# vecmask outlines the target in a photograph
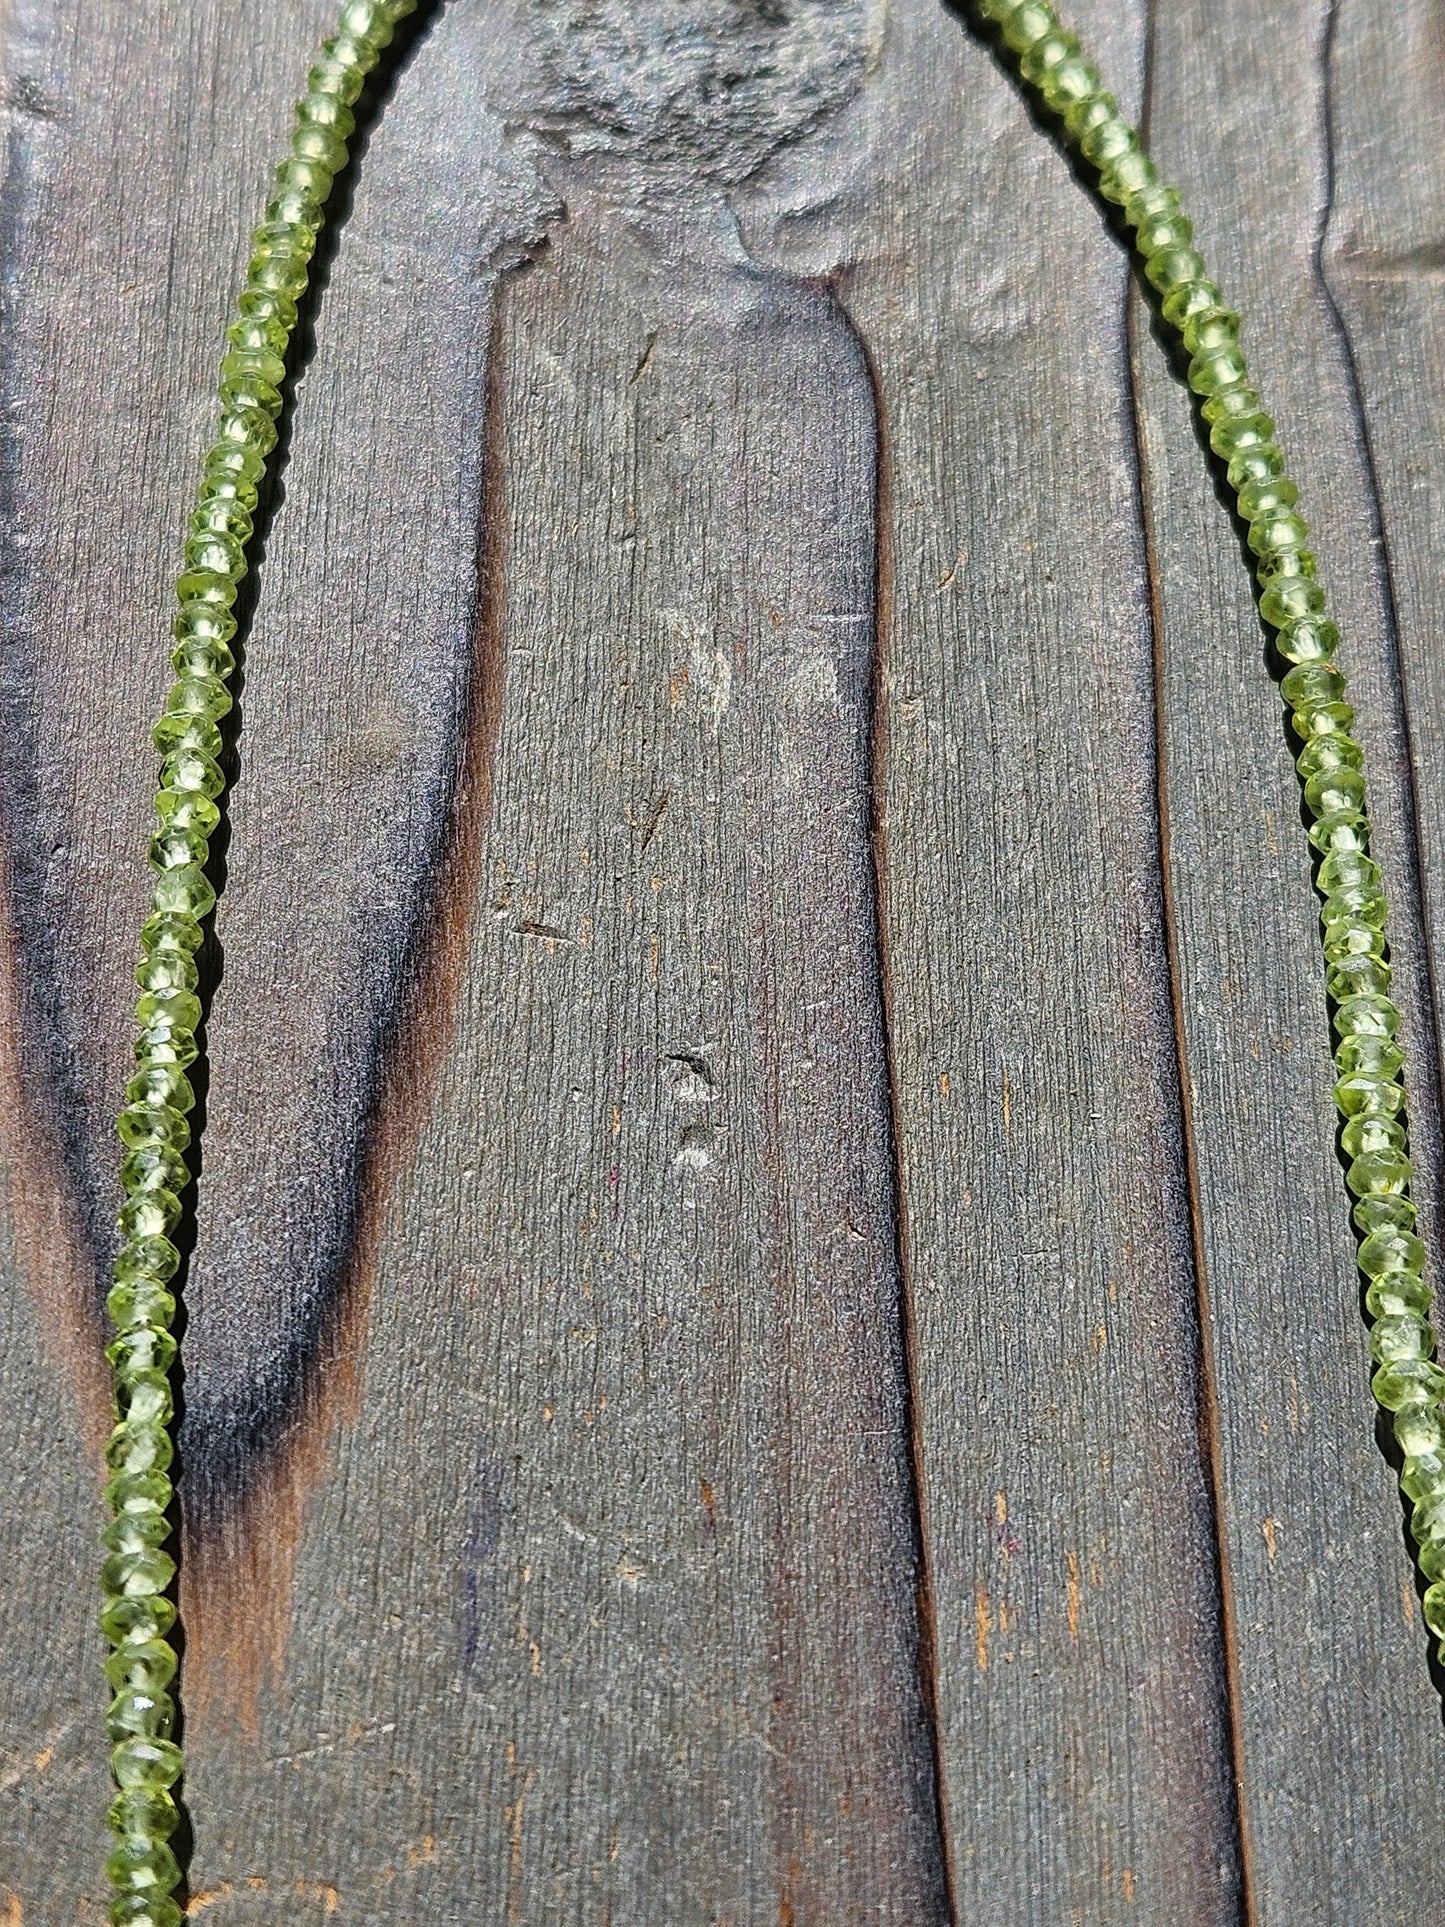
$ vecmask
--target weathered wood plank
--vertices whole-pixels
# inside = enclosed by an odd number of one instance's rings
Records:
[[[1198,1339],[1163,926],[1154,792],[1151,631],[1129,413],[1124,260],[1058,153],[1031,126],[1010,83],[952,16],[921,3],[896,8],[870,124],[839,123],[829,178],[858,185],[825,226],[806,218],[806,177],[773,245],[796,268],[836,272],[876,368],[886,445],[887,593],[881,643],[888,734],[881,770],[881,847],[924,1519],[938,1651],[940,1744],[959,1919],[1236,1919],[1239,1902],[1209,1485],[1196,1434]],[[1138,75],[1143,12],[1095,7],[1082,23],[1126,85]]]
[[[1323,1919],[1402,1922],[1417,1910],[1445,1822],[1439,1699],[1431,1682],[1392,1474],[1374,1439],[1367,1347],[1335,1135],[1317,922],[1281,705],[1268,677],[1234,532],[1208,484],[1186,407],[1140,312],[1136,346],[1160,632],[1170,871],[1230,1590],[1244,1819],[1256,1918],[1262,1923]],[[1274,9],[1265,34],[1253,9],[1186,2],[1158,13],[1150,110],[1152,150],[1190,198],[1202,247],[1250,321],[1248,351],[1291,451],[1338,610],[1372,767],[1379,852],[1397,911],[1398,978],[1416,1070],[1412,1090],[1425,1196],[1436,1197],[1437,1100],[1387,602],[1372,538],[1373,508],[1346,356],[1316,274],[1314,257],[1328,192],[1322,62],[1328,7],[1302,3]],[[1221,699],[1231,706],[1227,728],[1212,723]]]

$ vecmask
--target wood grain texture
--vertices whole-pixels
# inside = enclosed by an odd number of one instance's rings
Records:
[[[924,1513],[937,1632],[940,1744],[959,1919],[1235,1918],[1238,1902],[1209,1485],[1196,1427],[1198,1326],[1188,1239],[1153,792],[1151,631],[1127,404],[1123,260],[1059,155],[1031,128],[1008,81],[945,12],[911,6],[894,11],[890,72],[873,137],[862,246],[835,219],[831,234],[859,252],[842,285],[876,366],[886,435],[890,597],[880,642],[888,724],[880,772],[881,848]],[[1142,16],[1087,21],[1113,72],[1137,73]],[[966,120],[970,139],[938,142],[911,132]]]
[[[186,1339],[184,1608],[193,1915],[227,1921],[689,1923],[1398,1921],[1417,1917],[1440,1835],[1440,1722],[1388,1464],[1372,1439],[1365,1344],[1332,1120],[1315,913],[1282,717],[1232,530],[1116,239],[983,40],[931,0],[612,5],[458,0],[424,15],[369,140],[313,319],[249,621]],[[0,1432],[0,1922],[96,1921],[104,1781],[92,1605],[111,1110],[122,1072],[166,588],[230,289],[304,57],[330,6],[8,1],[4,33],[0,521],[0,1376],[9,1422]],[[1423,0],[1384,24],[1359,0],[1290,0],[1264,35],[1244,5],[1087,3],[1077,22],[1189,195],[1296,455],[1347,629],[1396,919],[1426,1211],[1440,1219],[1434,888],[1444,833],[1433,480],[1439,223],[1439,20]]]

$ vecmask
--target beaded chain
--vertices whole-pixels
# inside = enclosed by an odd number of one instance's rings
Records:
[[[106,1446],[112,1519],[104,1533],[102,1629],[114,1649],[104,1667],[115,1693],[107,1720],[117,1792],[107,1816],[119,1841],[105,1867],[113,1889],[108,1918],[127,1927],[180,1927],[182,1913],[172,1896],[182,1870],[168,1842],[180,1818],[171,1790],[181,1775],[184,1756],[171,1738],[177,1711],[167,1688],[176,1673],[170,1535],[175,1296],[170,1288],[181,1262],[173,1237],[191,1175],[185,1158],[194,1094],[186,1072],[200,1054],[197,952],[217,894],[205,871],[226,783],[220,722],[230,709],[235,602],[283,397],[287,354],[333,183],[347,163],[354,105],[401,18],[414,11],[418,0],[350,0],[307,78],[290,144],[253,247],[220,371],[220,419],[205,463],[177,585],[173,686],[152,738],[163,759],[149,859],[156,873],[152,914],[142,930],[134,1074],[117,1125],[123,1143],[121,1245],[107,1307],[118,1334],[109,1348],[118,1421]]]
[[[217,894],[205,871],[226,783],[220,722],[231,706],[235,601],[283,398],[288,350],[330,192],[348,157],[354,103],[413,0],[350,0],[308,77],[289,149],[258,230],[220,372],[220,422],[205,464],[177,586],[176,678],[152,738],[163,759],[149,859],[158,877],[141,940],[136,1066],[120,1116],[123,1239],[107,1304],[117,1335],[109,1347],[118,1421],[106,1447],[111,1510],[102,1575],[114,1781],[111,1921],[129,1927],[180,1927],[180,1866],[168,1843],[180,1818],[171,1790],[183,1771],[169,1686],[175,1674],[171,1480],[177,1219],[192,1176],[186,1160],[194,1095],[186,1071],[200,1056],[197,952]],[[1178,194],[1163,183],[1097,72],[1046,0],[975,0],[1031,88],[1096,173],[1100,194],[1121,208],[1163,316],[1189,353],[1188,377],[1249,533],[1262,617],[1274,632],[1295,729],[1322,906],[1326,983],[1338,1040],[1335,1088],[1370,1316],[1375,1396],[1393,1419],[1425,1590],[1424,1617],[1445,1653],[1445,1374],[1436,1365],[1410,1175],[1381,875],[1370,855],[1362,761],[1326,608],[1297,495],[1238,344],[1240,321],[1208,276]]]

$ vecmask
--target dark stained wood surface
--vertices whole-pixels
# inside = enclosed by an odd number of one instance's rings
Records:
[[[1334,1121],[1314,904],[1286,732],[1232,527],[1120,246],[986,43],[930,0],[748,10],[454,4],[424,18],[366,148],[315,311],[248,632],[186,1336],[183,1584],[192,1914],[219,1922],[1189,1923],[1426,1920],[1445,1812],[1442,1718],[1390,1468],[1378,1445]],[[0,1923],[98,1921],[105,1784],[93,1583],[105,1401],[99,1314],[146,813],[147,725],[164,689],[164,606],[228,297],[306,53],[331,8],[8,0],[4,60],[0,1065],[0,1562]],[[1441,1219],[1436,967],[1445,836],[1437,521],[1445,21],[1435,5],[1177,0],[1088,1],[1076,19],[1189,198],[1293,453],[1347,636],[1392,898],[1425,1213]]]

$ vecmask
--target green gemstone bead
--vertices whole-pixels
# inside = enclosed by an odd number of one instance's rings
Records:
[[[1316,558],[1311,552],[1299,547],[1286,547],[1261,554],[1255,565],[1255,577],[1261,587],[1289,578],[1302,578],[1313,581],[1317,574]]]
[[[1322,616],[1326,607],[1324,591],[1308,580],[1288,578],[1271,584],[1260,599],[1259,610],[1263,620],[1277,629],[1296,618]],[[1287,684],[1290,679],[1288,675],[1283,681]],[[1316,669],[1324,665],[1310,665]]]
[[[183,1927],[184,1917],[179,1907],[171,1898],[161,1895],[121,1894],[110,1902],[107,1917],[112,1927]]]
[[[1336,1001],[1344,1001],[1357,994],[1385,994],[1390,988],[1392,973],[1390,966],[1377,956],[1366,953],[1343,958],[1331,965],[1326,976],[1327,993]]]
[[[1237,311],[1216,305],[1193,313],[1186,319],[1180,332],[1185,349],[1192,356],[1238,347],[1241,319]]]
[[[265,456],[270,454],[276,444],[278,433],[274,419],[265,409],[257,407],[224,410],[217,423],[217,441],[235,443]],[[180,601],[193,599],[188,594],[180,594]],[[234,581],[231,582],[232,594],[230,600],[234,600]],[[198,597],[195,599],[217,599]],[[306,283],[303,275],[302,286]]]
[[[1045,97],[1053,111],[1061,115],[1069,132],[1077,139],[1084,129],[1074,127],[1071,123],[1077,116],[1077,109],[1104,93],[1102,82],[1097,69],[1082,55],[1075,55],[1061,61],[1051,70],[1044,84]]]
[[[288,187],[279,190],[266,204],[263,217],[263,225],[271,227],[318,232],[324,221],[324,212],[321,204],[314,195],[302,188]]]
[[[179,1069],[168,1066],[138,1073],[125,1086],[125,1096],[130,1103],[139,1105],[164,1104],[184,1113],[194,1109],[195,1097],[189,1081]]]
[[[238,581],[248,572],[245,551],[241,543],[232,537],[219,533],[211,532],[203,535],[192,536],[186,542],[183,553],[187,570],[204,574],[228,577]]]
[[[985,0],[985,12],[1000,25],[1004,43],[1015,52],[1023,53],[1033,42],[1059,26],[1058,17],[1053,8],[1042,0]]]
[[[1307,778],[1328,770],[1343,768],[1358,769],[1363,761],[1363,751],[1360,745],[1347,734],[1310,735],[1296,760],[1296,767],[1302,777]]]
[[[110,1290],[106,1302],[108,1315],[118,1330],[125,1331],[144,1326],[167,1327],[174,1319],[177,1307],[174,1296],[153,1280],[143,1279],[138,1282],[118,1284]]]
[[[1384,1409],[1394,1411],[1409,1403],[1428,1401],[1438,1403],[1445,1390],[1445,1373],[1433,1362],[1425,1360],[1406,1360],[1378,1369],[1372,1378],[1372,1390],[1377,1401]],[[1417,1531],[1416,1538],[1424,1535]]]
[[[1445,1417],[1438,1404],[1419,1402],[1405,1405],[1394,1413],[1392,1427],[1397,1444],[1407,1457],[1440,1457],[1445,1454]]]
[[[1212,425],[1220,425],[1227,421],[1240,420],[1258,421],[1261,417],[1262,400],[1257,391],[1247,380],[1237,380],[1213,391],[1202,402],[1200,412],[1205,421]]]
[[[106,1355],[114,1371],[127,1375],[142,1371],[168,1372],[174,1363],[177,1352],[177,1342],[165,1329],[140,1329],[121,1335],[107,1347]]]
[[[204,603],[183,606],[173,623],[173,634],[179,644],[229,643],[237,631],[237,620],[232,610]],[[231,506],[229,496],[216,499],[216,507]],[[231,483],[218,484],[229,489]]]
[[[254,512],[259,499],[259,488],[265,473],[265,459],[262,451],[232,437],[213,445],[207,455],[201,491],[219,496],[229,492],[241,505]],[[250,325],[280,326],[280,324],[257,316]]]
[[[1321,816],[1347,810],[1362,811],[1365,800],[1365,782],[1360,772],[1346,763],[1310,776],[1305,786],[1305,800],[1311,811]]]
[[[1371,1329],[1369,1343],[1372,1357],[1381,1365],[1390,1365],[1404,1361],[1429,1358],[1434,1352],[1434,1338],[1429,1326],[1421,1319],[1407,1314],[1377,1318]]]
[[[221,812],[214,800],[195,791],[160,790],[154,798],[154,808],[161,827],[167,830],[194,831],[208,841],[220,824]]]
[[[1404,1108],[1404,1090],[1392,1079],[1365,1072],[1356,1072],[1338,1081],[1334,1087],[1334,1097],[1338,1108],[1345,1117],[1363,1116],[1394,1117]]]
[[[1393,1041],[1375,1037],[1348,1038],[1335,1052],[1335,1064],[1343,1077],[1361,1073],[1390,1079],[1397,1077],[1404,1065],[1404,1052]]]
[[[216,720],[228,713],[232,707],[233,700],[224,683],[216,676],[183,677],[174,684],[168,694],[167,709],[170,713]]]
[[[218,724],[206,716],[166,713],[160,718],[151,730],[152,741],[158,752],[166,761],[185,752],[196,752],[218,763],[224,747]]]
[[[162,873],[190,866],[203,867],[209,855],[208,838],[194,831],[170,828],[153,838],[148,846],[148,858],[153,868]]]
[[[1353,1161],[1346,1174],[1347,1183],[1356,1196],[1392,1194],[1405,1190],[1410,1182],[1411,1168],[1407,1159],[1392,1150],[1362,1154]]]
[[[206,605],[229,610],[237,599],[238,587],[236,578],[229,574],[191,570],[179,577],[176,586],[177,599],[183,606]]]
[[[158,876],[153,899],[157,911],[182,914],[200,919],[206,916],[214,908],[216,897],[215,889],[197,865],[185,865]]]
[[[227,678],[233,674],[236,664],[234,653],[226,643],[216,640],[206,642],[194,641],[181,644],[171,654],[171,666],[179,678]]]
[[[1428,1587],[1423,1595],[1422,1606],[1422,1613],[1429,1630],[1438,1637],[1445,1636],[1445,1584],[1435,1584]]]
[[[311,69],[307,77],[307,92],[315,94],[330,93],[345,105],[353,105],[363,90],[368,67],[360,58],[351,57],[363,53],[361,45],[348,37],[339,44],[334,40],[323,43],[323,60]],[[329,183],[330,177],[325,170],[317,170]]]
[[[189,525],[191,535],[196,537],[221,536],[245,546],[255,530],[251,512],[232,496],[203,495],[200,504],[192,513]]]
[[[142,995],[136,1005],[136,1021],[144,1027],[166,1024],[183,1029],[194,1029],[201,1019],[200,1001],[192,991],[184,988],[158,992],[148,992]]]
[[[1244,383],[1247,371],[1244,359],[1237,348],[1227,347],[1196,354],[1189,363],[1187,377],[1189,385],[1196,394],[1212,398],[1228,390],[1236,390]],[[1253,413],[1258,403],[1250,389],[1251,400],[1248,412]]]
[[[115,1472],[138,1473],[152,1471],[165,1471],[172,1462],[173,1448],[170,1436],[163,1425],[132,1420],[116,1425],[105,1447],[106,1464]],[[120,1592],[123,1588],[115,1587],[113,1591]]]
[[[1274,423],[1265,413],[1229,416],[1217,420],[1211,425],[1209,438],[1212,451],[1223,460],[1228,461],[1249,449],[1268,449],[1273,447]]]
[[[167,1740],[135,1736],[114,1747],[111,1758],[113,1776],[119,1788],[141,1787],[167,1789],[173,1785],[183,1771],[183,1760],[179,1749]]]
[[[315,125],[305,125],[297,129],[292,139],[292,152],[297,159],[320,164],[335,174],[347,164],[348,152],[346,141],[326,128]],[[295,306],[293,301],[291,305],[292,320],[290,325],[294,327]],[[243,297],[242,308],[246,312]]]
[[[1052,71],[1081,50],[1077,36],[1060,26],[1055,26],[1032,42],[1020,59],[1019,65],[1024,77],[1036,86],[1040,85]],[[357,38],[365,38],[364,32]]]
[[[130,1511],[165,1512],[173,1497],[172,1481],[162,1472],[147,1472],[138,1474],[116,1474],[108,1482],[105,1489],[107,1502],[116,1514]]]
[[[169,1847],[162,1842],[144,1844],[136,1840],[126,1840],[106,1860],[106,1875],[113,1885],[123,1891],[145,1894],[167,1894],[180,1882],[180,1868]]]
[[[138,1371],[132,1375],[117,1380],[114,1389],[115,1403],[121,1418],[140,1423],[166,1424],[174,1414],[173,1394],[169,1377],[161,1371]]]
[[[142,957],[135,969],[134,978],[139,988],[149,993],[188,992],[194,989],[200,979],[198,969],[192,953],[176,950],[158,950]]]
[[[1239,513],[1246,522],[1253,522],[1256,518],[1291,509],[1298,502],[1299,490],[1297,483],[1282,473],[1264,478],[1248,480],[1237,491]]]
[[[1373,1231],[1362,1243],[1357,1254],[1360,1269],[1372,1278],[1382,1278],[1390,1274],[1420,1275],[1424,1270],[1425,1250],[1419,1238],[1405,1230],[1392,1228]]]
[[[1353,995],[1340,1003],[1334,1014],[1335,1027],[1342,1038],[1367,1035],[1392,1038],[1397,1030],[1400,1016],[1397,1006],[1388,998],[1374,995]]]
[[[102,1565],[102,1589],[108,1594],[124,1597],[141,1597],[163,1593],[170,1585],[176,1573],[175,1561],[160,1548],[150,1548],[133,1552],[112,1554]]]
[[[167,1234],[178,1220],[181,1212],[180,1200],[174,1193],[158,1190],[135,1195],[126,1199],[117,1217],[118,1226],[126,1237],[147,1237]]]
[[[1382,878],[1379,866],[1371,858],[1361,855],[1340,855],[1328,858],[1320,866],[1317,880],[1320,889],[1328,896],[1341,890],[1358,887],[1376,891],[1380,890]]]
[[[238,312],[243,320],[263,318],[273,319],[290,333],[296,328],[298,312],[295,300],[274,290],[248,286],[243,288],[237,302]],[[315,130],[321,139],[330,139],[320,130]],[[223,440],[235,440],[233,436]]]
[[[1285,660],[1295,664],[1329,661],[1338,646],[1340,638],[1337,625],[1327,620],[1313,616],[1286,622],[1276,635],[1275,646]]]
[[[1352,1160],[1382,1154],[1405,1154],[1407,1140],[1403,1121],[1376,1113],[1352,1116],[1341,1131],[1341,1148]]]
[[[340,31],[372,47],[380,49],[389,44],[393,36],[396,13],[385,4],[385,0],[348,0],[342,11],[339,23]],[[1073,35],[1066,35],[1066,39],[1073,40]]]
[[[1366,851],[1369,841],[1369,822],[1363,812],[1356,810],[1340,810],[1321,815],[1309,829],[1308,836],[1313,847],[1323,853],[1350,850]]]
[[[218,393],[222,407],[233,414],[256,409],[274,418],[280,414],[283,398],[279,389],[254,377],[237,377],[221,382]],[[279,269],[283,262],[291,272],[304,276],[307,271],[304,259],[288,256],[274,256],[267,265],[272,269]]]
[[[1196,279],[1184,283],[1165,294],[1161,303],[1161,312],[1165,320],[1181,331],[1192,317],[1212,309],[1218,309],[1224,306],[1223,296],[1217,286],[1202,275]]]
[[[1405,1196],[1365,1197],[1353,1207],[1352,1220],[1362,1233],[1368,1236],[1377,1231],[1395,1229],[1409,1231],[1415,1226],[1417,1213],[1413,1200]]]
[[[1380,1318],[1405,1315],[1424,1318],[1430,1310],[1433,1295],[1422,1279],[1402,1272],[1389,1274],[1370,1283],[1365,1294],[1366,1308],[1372,1318]]]
[[[1135,243],[1140,252],[1147,257],[1164,249],[1189,247],[1193,239],[1192,222],[1177,203],[1167,211],[1162,210],[1136,220]],[[1198,354],[1197,346],[1192,352]]]
[[[1147,260],[1144,270],[1145,277],[1156,290],[1165,295],[1205,280],[1205,263],[1193,247],[1177,247],[1158,250]]]
[[[226,331],[226,338],[234,352],[268,354],[283,366],[290,342],[290,330],[270,316],[256,316],[233,323]],[[289,158],[276,169],[275,184],[279,192],[293,191],[309,192],[318,200],[324,199],[333,181],[328,171]]]
[[[104,1671],[114,1692],[135,1691],[154,1696],[163,1692],[176,1673],[178,1661],[174,1650],[166,1641],[125,1642],[106,1659]]]
[[[1243,449],[1229,460],[1227,471],[1227,479],[1231,488],[1237,492],[1249,485],[1263,486],[1272,480],[1283,477],[1285,473],[1285,461],[1281,450],[1273,444],[1267,443]]]
[[[175,1706],[170,1696],[164,1692],[149,1693],[128,1689],[116,1695],[108,1711],[106,1722],[107,1730],[112,1741],[119,1742],[131,1735],[157,1739],[169,1739],[174,1726]]]
[[[1310,663],[1297,666],[1285,675],[1280,684],[1281,694],[1295,712],[1307,712],[1322,705],[1329,706],[1343,701],[1346,685],[1342,672],[1331,663]]]
[[[253,287],[286,295],[294,301],[305,292],[309,278],[309,260],[295,253],[280,254],[267,251],[253,256],[248,268],[248,283]],[[271,411],[252,406],[245,409],[246,418],[259,414],[269,420]],[[262,446],[259,436],[249,433],[245,439]]]
[[[1445,1578],[1445,1540],[1428,1539],[1423,1542],[1418,1542],[1417,1563],[1428,1583]]]
[[[167,756],[161,772],[162,788],[184,792],[195,791],[211,798],[218,796],[225,788],[225,778],[214,757],[197,750],[186,749]]]
[[[1321,702],[1295,711],[1291,718],[1292,726],[1297,734],[1307,742],[1321,736],[1334,736],[1349,739],[1355,720],[1355,715],[1351,706],[1345,702],[1327,703]],[[1313,664],[1301,666],[1322,667],[1329,665]]]
[[[128,1105],[120,1114],[117,1121],[118,1134],[128,1147],[134,1149],[152,1145],[162,1145],[177,1151],[184,1150],[190,1141],[190,1124],[181,1112],[168,1105]]]
[[[1342,918],[1327,926],[1324,951],[1327,962],[1333,966],[1353,957],[1368,956],[1382,960],[1386,957],[1388,947],[1386,935],[1382,930],[1360,918]]]
[[[143,1642],[165,1638],[174,1626],[177,1615],[175,1604],[159,1593],[146,1595],[116,1597],[107,1602],[100,1615],[100,1626],[105,1639],[117,1647],[127,1642]]]
[[[166,1543],[171,1534],[170,1522],[162,1512],[152,1510],[126,1513],[108,1521],[102,1533],[102,1544],[115,1553],[136,1553],[151,1550]]]
[[[1300,516],[1289,511],[1278,510],[1262,514],[1251,521],[1247,541],[1252,552],[1264,559],[1282,552],[1300,550],[1308,537],[1308,526]]]
[[[308,92],[295,102],[294,111],[299,125],[325,128],[346,140],[355,132],[355,117],[346,106],[328,94]]]
[[[281,355],[263,350],[235,349],[222,360],[221,371],[224,380],[243,380],[254,378],[273,389],[279,388],[285,380],[286,368]],[[245,518],[245,536],[251,533],[249,514]]]
[[[195,1036],[184,1032],[162,1029],[138,1033],[134,1045],[134,1054],[138,1067],[145,1068],[165,1064],[173,1064],[186,1069],[197,1060],[199,1049]]]
[[[179,1812],[169,1793],[157,1788],[137,1787],[119,1792],[108,1809],[107,1820],[113,1832],[122,1837],[144,1841],[169,1839],[179,1823]]]
[[[1136,148],[1121,152],[1098,168],[1098,189],[1103,198],[1121,206],[1127,206],[1135,196],[1152,191],[1159,185],[1156,168],[1146,154]],[[1117,104],[1111,95],[1101,91],[1088,101],[1065,112],[1065,120],[1071,134],[1080,144],[1091,129],[1117,113]],[[1097,106],[1102,106],[1106,112],[1095,118],[1090,111]]]
[[[1421,1455],[1407,1456],[1401,1470],[1400,1485],[1402,1492],[1415,1504],[1436,1497],[1445,1496],[1445,1458],[1437,1450]]]
[[[134,1282],[144,1279],[157,1279],[164,1282],[174,1277],[179,1265],[179,1253],[174,1244],[164,1235],[129,1240],[116,1257],[112,1271],[118,1282]]]

